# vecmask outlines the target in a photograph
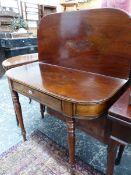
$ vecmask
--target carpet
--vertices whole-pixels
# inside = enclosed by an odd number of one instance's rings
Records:
[[[0,175],[70,175],[72,174],[70,171],[68,160],[68,151],[62,147],[61,147],[51,140],[41,132],[37,129],[30,137],[27,142],[22,142],[14,146],[7,151],[0,155]],[[76,168],[73,174],[73,175],[102,175],[102,173],[101,173],[96,170],[91,166],[87,164],[86,164],[77,157],[76,158]]]

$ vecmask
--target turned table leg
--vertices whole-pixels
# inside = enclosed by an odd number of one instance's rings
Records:
[[[108,152],[107,155],[108,153],[107,158],[107,170],[106,175],[113,175],[114,168],[115,162],[117,151],[117,147],[118,145],[116,141],[111,138],[113,137],[110,137],[108,148]]]
[[[72,118],[67,118],[66,122],[67,124],[68,139],[69,154],[69,162],[72,168],[74,167],[75,161],[75,120]]]
[[[106,175],[113,175],[114,168],[116,157],[117,151],[119,146],[121,145],[122,147],[122,144],[124,149],[124,147],[126,144],[126,143],[120,140],[119,140],[116,138],[112,136],[111,136],[109,140],[108,150],[107,165],[107,170]]]
[[[24,126],[22,114],[21,105],[20,105],[18,93],[12,89],[12,84],[11,80],[7,79],[9,80],[10,89],[12,97],[12,99],[14,107],[15,112],[20,126],[23,138],[24,141],[26,141],[26,132]]]
[[[19,125],[20,125],[23,138],[24,141],[26,141],[26,132],[24,126],[22,114],[21,105],[20,105],[18,93],[16,91],[12,90],[12,98],[15,110],[19,123]]]

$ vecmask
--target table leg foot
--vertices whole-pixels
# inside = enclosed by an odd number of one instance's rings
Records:
[[[33,99],[29,98],[29,104],[31,104],[32,100]]]
[[[70,175],[76,175],[75,171],[76,173],[75,169],[75,166],[70,166]]]
[[[42,104],[40,104],[40,111],[42,119],[44,118],[45,106]]]

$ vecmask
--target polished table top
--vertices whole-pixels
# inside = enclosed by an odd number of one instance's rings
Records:
[[[16,56],[9,58],[8,59],[3,61],[2,65],[4,65],[2,66],[6,68],[4,69],[8,69],[9,67],[9,69],[13,67],[17,67],[17,66],[33,62],[38,61],[38,53],[34,53],[32,54],[28,54]]]
[[[122,79],[115,78],[98,74],[94,73],[77,70],[49,64],[45,64],[41,62],[35,62],[37,63],[33,63],[16,68],[7,71],[7,76],[11,79],[15,80],[33,88],[55,97],[63,99],[68,101],[82,103],[101,103],[111,98],[126,82],[126,80]]]

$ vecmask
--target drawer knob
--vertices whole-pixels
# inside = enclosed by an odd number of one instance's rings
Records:
[[[31,90],[27,91],[30,93],[28,94],[32,94],[32,91]]]

